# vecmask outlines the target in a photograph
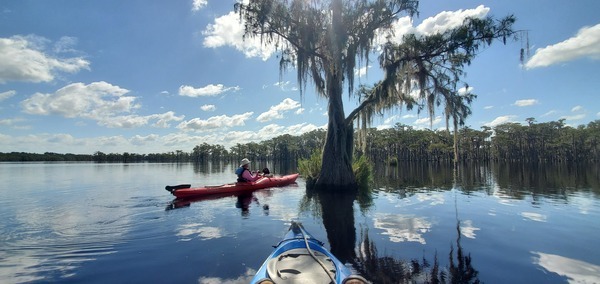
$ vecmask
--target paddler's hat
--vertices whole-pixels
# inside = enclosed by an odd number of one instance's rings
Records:
[[[249,164],[250,164],[250,160],[246,158],[244,158],[243,160],[242,158],[241,165],[239,166],[243,166]]]

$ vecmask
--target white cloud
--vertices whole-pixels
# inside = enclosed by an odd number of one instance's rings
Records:
[[[355,76],[362,77],[366,75],[369,68],[371,68],[371,66],[365,66],[358,69],[355,69],[355,73],[354,71]]]
[[[203,45],[206,47],[214,48],[226,46],[231,46],[242,52],[248,57],[260,57],[264,60],[268,59],[276,50],[275,45],[264,46],[259,37],[251,38],[243,38],[244,32],[244,28],[243,24],[240,20],[240,15],[232,11],[228,14],[215,19],[214,23],[207,26],[203,33],[206,36],[204,40]]]
[[[580,120],[585,118],[586,116],[586,114],[574,114],[576,115],[572,115],[562,116],[559,118],[564,119],[568,121],[575,120]]]
[[[0,93],[0,101],[6,100],[7,99],[15,95],[16,93],[16,91],[14,90],[10,90],[5,92]]]
[[[52,94],[48,94],[36,93],[29,98],[21,102],[24,112],[37,115],[48,115],[55,114],[70,118],[79,117],[101,120],[119,113],[126,113],[140,107],[139,105],[134,103],[136,98],[131,96],[123,96],[130,91],[110,84],[106,82],[95,82],[87,85],[80,83],[72,83],[58,90]]]
[[[416,120],[414,123],[417,127],[424,128],[430,127],[430,126],[439,124],[442,120],[442,116],[438,116],[434,118],[433,119],[432,121],[430,117],[421,118]]]
[[[506,115],[504,116],[500,116],[494,119],[493,121],[486,123],[482,124],[485,126],[494,127],[501,124],[510,122],[514,122],[514,120],[518,118],[517,117],[516,115]]]
[[[199,108],[201,108],[201,110],[206,111],[212,111],[216,110],[216,106],[214,105],[203,105]]]
[[[202,8],[206,6],[208,2],[208,0],[193,0],[192,3],[192,11],[194,12],[198,11]]]
[[[0,119],[0,126],[9,126],[13,127],[17,124],[25,121],[25,119],[21,118],[13,118],[11,119]]]
[[[196,97],[207,96],[214,96],[230,91],[237,91],[241,89],[238,86],[234,87],[226,87],[221,84],[214,85],[212,84],[207,85],[207,86],[199,88],[195,88],[191,86],[184,85],[180,86],[179,91],[180,96]]]
[[[540,67],[545,67],[582,58],[588,58],[596,60],[600,59],[600,23],[594,26],[581,28],[575,36],[564,41],[556,44],[537,49],[535,53],[524,66],[529,69]]]
[[[236,115],[230,116],[224,115],[211,117],[206,120],[203,120],[199,118],[195,118],[191,120],[182,122],[176,127],[183,130],[208,131],[220,128],[227,127],[244,126],[246,121],[252,116],[253,112],[245,112],[247,113]]]
[[[519,100],[515,101],[514,105],[520,107],[531,106],[539,103],[539,101],[535,99],[525,99],[523,100]]]
[[[35,36],[14,36],[9,38],[0,38],[0,85],[9,81],[40,82],[49,82],[54,80],[57,71],[72,73],[78,72],[83,69],[89,69],[90,63],[82,57],[62,58],[53,57],[44,50],[46,39]],[[58,51],[64,51],[64,46],[63,49]]]
[[[558,114],[559,112],[555,110],[551,110],[541,115],[541,117],[544,117],[552,115]]]
[[[435,16],[425,19],[421,24],[416,27],[416,33],[423,35],[430,35],[439,33],[443,33],[447,31],[461,26],[466,18],[478,18],[480,19],[486,17],[490,10],[490,8],[481,5],[473,9],[469,9],[453,11],[445,11],[441,12]]]
[[[379,36],[377,42],[383,43],[387,37],[393,42],[397,43],[402,42],[402,36],[413,33],[417,35],[431,35],[437,33],[442,33],[451,29],[461,26],[466,18],[470,17],[475,18],[485,18],[491,9],[482,5],[481,5],[473,9],[471,9],[452,11],[444,11],[436,15],[436,16],[425,19],[422,23],[415,27],[410,17],[404,17],[400,18],[392,24],[393,34],[392,35],[386,33]]]
[[[181,121],[183,120],[185,116],[184,115],[178,116],[177,117],[173,111],[168,111],[168,112],[161,114],[154,114],[149,116],[151,121],[152,120],[156,120],[156,121],[153,125],[154,127],[163,128],[169,128],[170,126],[169,122],[174,121]]]
[[[485,106],[484,109],[486,110],[491,109],[495,106]]]
[[[183,120],[184,116],[175,116],[175,113],[171,111],[161,114],[155,114],[144,116],[130,114],[135,110],[141,107],[139,104],[135,103],[136,97],[126,95],[130,91],[117,86],[112,85],[106,82],[95,82],[87,85],[80,83],[76,83],[70,84],[58,90],[54,93],[48,94],[37,93],[21,102],[22,107],[24,112],[33,115],[58,115],[69,118],[82,118],[96,120],[98,125],[113,128],[132,128],[147,125],[151,120],[156,122],[151,126],[165,128],[170,127],[169,122]]]
[[[159,138],[159,136],[155,134],[149,134],[151,135],[144,136],[136,135],[129,139],[130,143],[133,145],[144,145],[148,143],[157,141]]]
[[[564,119],[568,121],[576,120],[580,120],[585,118],[587,116],[587,112],[582,106],[578,105],[571,109],[572,115],[561,116],[560,119]]]
[[[296,91],[299,89],[295,86],[291,86],[290,88],[291,82],[289,81],[285,81],[287,82],[278,82],[274,84],[274,86],[279,87],[281,90],[286,91]],[[265,89],[265,87],[262,88]]]
[[[147,125],[152,121],[156,120],[156,122],[152,124],[153,127],[162,128],[166,128],[170,127],[169,122],[174,121],[180,121],[184,119],[184,116],[175,116],[174,112],[170,111],[162,114],[154,114],[145,116],[133,115],[122,116],[108,117],[99,121],[98,124],[104,126],[111,128],[134,128],[143,126]]]
[[[458,92],[458,94],[462,96],[472,93],[474,89],[474,87],[470,86],[468,87],[463,87],[459,88],[457,92]]]
[[[100,120],[97,124],[110,128],[134,128],[142,126],[147,125],[150,118],[146,116],[128,115],[126,116],[117,116],[104,119]]]
[[[571,112],[576,112],[584,110],[582,106],[579,105],[574,107],[571,109]]]
[[[265,112],[261,114],[257,117],[257,121],[262,122],[266,122],[277,119],[282,119],[285,112],[295,109],[300,108],[300,103],[290,98],[285,98],[280,104],[270,107],[269,111]]]

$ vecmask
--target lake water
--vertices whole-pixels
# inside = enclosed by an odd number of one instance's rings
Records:
[[[427,282],[435,277],[446,281],[500,283],[600,283],[600,183],[598,167],[495,165],[472,166],[456,172],[445,166],[404,165],[394,168],[377,169],[372,193],[357,195],[307,192],[302,177],[294,185],[257,191],[249,195],[176,202],[163,186],[191,182],[194,186],[219,184],[234,181],[233,165],[155,164],[34,163],[1,163],[0,171],[0,283],[247,283],[287,230],[291,220],[302,222],[306,229],[358,272],[377,283]],[[281,175],[293,169],[275,170]]]

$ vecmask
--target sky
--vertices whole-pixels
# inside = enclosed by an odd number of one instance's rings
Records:
[[[234,0],[182,0],[164,1],[130,0],[51,1],[5,0],[0,3],[0,152],[64,153],[91,154],[97,151],[108,153],[162,153],[180,150],[188,152],[201,143],[219,144],[228,148],[240,143],[259,142],[285,134],[297,135],[327,126],[327,100],[318,97],[309,82],[301,95],[294,68],[279,72],[278,55],[273,46],[262,46],[257,40],[244,39],[239,16],[233,12]],[[600,0],[582,0],[475,1],[467,0],[445,1],[422,0],[419,4],[419,15],[412,18],[402,17],[393,25],[397,36],[407,33],[428,34],[455,26],[468,16],[501,18],[513,14],[517,19],[514,28],[528,33],[522,40],[496,43],[483,49],[466,70],[465,81],[477,98],[471,106],[473,113],[466,121],[466,126],[476,129],[508,122],[526,123],[526,119],[532,117],[539,123],[564,119],[565,124],[575,127],[600,119],[600,13]],[[431,121],[429,113],[399,109],[374,118],[372,126],[382,129],[401,123],[419,129],[445,129],[442,109],[436,110]],[[375,49],[369,62],[362,62],[355,71],[357,84],[371,84],[383,78]],[[356,107],[358,101],[346,93],[345,110],[347,114]],[[525,63],[519,61],[520,49],[529,42],[530,52]]]

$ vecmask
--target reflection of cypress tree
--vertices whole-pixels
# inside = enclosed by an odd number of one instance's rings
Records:
[[[369,238],[367,230],[361,230],[361,246],[358,255],[353,264],[358,273],[374,283],[430,283],[434,284],[445,283],[481,283],[477,277],[478,271],[473,268],[471,254],[465,255],[462,247],[460,243],[461,238],[460,227],[457,226],[458,237],[456,243],[456,259],[454,246],[452,244],[449,255],[450,263],[447,269],[440,269],[437,254],[434,255],[434,261],[432,266],[425,258],[421,260],[414,259],[409,261],[395,258],[390,256],[379,256],[378,251],[375,245]]]
[[[356,243],[356,231],[354,225],[354,219],[353,204],[356,197],[356,191],[332,190],[333,191],[317,190],[316,192],[320,203],[323,222],[331,248],[331,252],[341,261],[345,263],[353,260],[356,256],[354,248]]]
[[[449,274],[451,283],[480,283],[480,281],[477,277],[478,271],[472,267],[472,259],[470,254],[464,255],[462,247],[460,243],[461,238],[460,225],[460,221],[458,221],[456,226],[457,230],[457,238],[456,243],[457,247],[456,258],[457,264],[455,264],[454,259],[454,248],[455,247],[451,246],[449,257],[450,262],[449,269]]]
[[[361,232],[361,247],[359,254],[354,263],[354,267],[358,273],[373,283],[412,283],[416,282],[421,283],[441,283],[437,276],[439,269],[436,255],[433,266],[430,275],[426,270],[430,265],[428,261],[424,258],[420,261],[415,259],[409,262],[389,256],[379,256],[378,251],[374,243],[369,238],[367,229]]]

